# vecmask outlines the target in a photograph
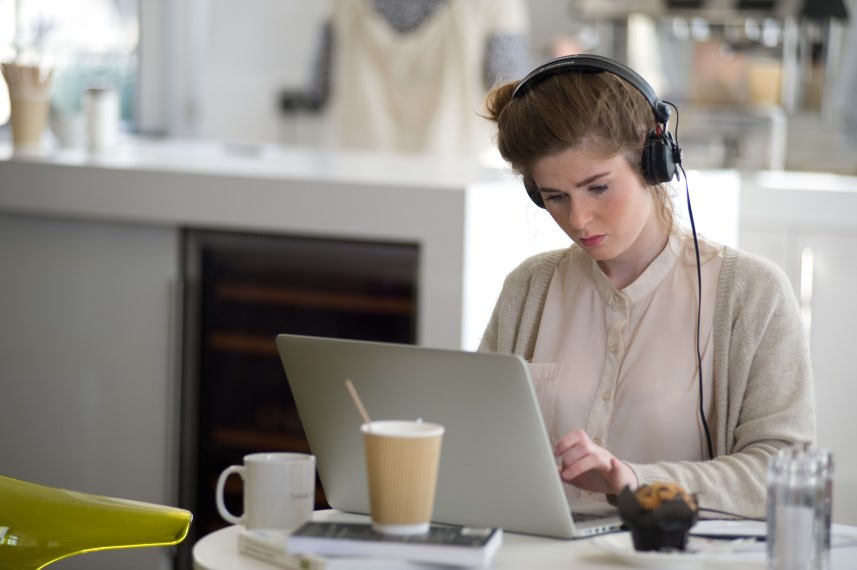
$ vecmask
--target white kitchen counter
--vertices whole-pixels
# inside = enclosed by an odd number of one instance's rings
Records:
[[[95,157],[82,150],[51,152],[38,159],[15,157],[8,145],[0,148],[0,212],[29,215],[188,228],[204,228],[418,244],[420,248],[418,343],[441,347],[475,347],[505,273],[527,254],[567,240],[553,228],[547,216],[530,206],[519,182],[502,169],[488,168],[475,163],[414,157],[332,153],[279,147],[226,145],[198,142],[128,141],[111,154]],[[522,223],[509,227],[517,211]],[[478,261],[479,267],[465,265],[465,258]]]
[[[5,211],[73,216],[167,225],[185,224],[330,235],[373,237],[412,241],[425,230],[413,226],[432,212],[414,206],[444,208],[449,202],[460,204],[467,186],[478,181],[505,179],[502,173],[463,163],[438,163],[404,158],[327,154],[305,150],[259,147],[233,147],[213,144],[168,142],[135,142],[122,145],[114,154],[94,157],[83,151],[56,152],[38,159],[16,158],[8,148],[0,148],[0,177],[3,181],[0,205]]]

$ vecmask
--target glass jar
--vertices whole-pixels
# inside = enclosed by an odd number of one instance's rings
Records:
[[[767,473],[767,535],[768,569],[773,570],[825,570],[829,568],[833,463],[831,453],[825,449],[819,449],[807,442],[782,448],[770,462]]]

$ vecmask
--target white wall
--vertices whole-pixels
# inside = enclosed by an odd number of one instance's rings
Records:
[[[181,137],[194,137],[239,142],[278,142],[277,96],[281,88],[294,88],[306,85],[326,1],[279,0],[147,0],[140,3],[141,40],[139,121],[141,131]]]
[[[208,139],[247,142],[278,142],[278,93],[284,88],[302,87],[308,83],[320,29],[325,2],[270,0],[210,0],[207,7],[208,15],[205,28],[199,108],[199,135]]]
[[[319,140],[322,124],[317,117],[302,116],[283,119],[277,109],[278,94],[282,88],[299,88],[307,86],[328,0],[279,0],[147,0],[141,3],[141,24],[143,32],[141,119],[143,130],[166,132],[173,135],[192,135],[207,139],[251,143],[285,142],[314,144]],[[580,25],[565,0],[528,0],[532,35],[533,62],[544,60],[547,41],[558,35],[579,29]]]

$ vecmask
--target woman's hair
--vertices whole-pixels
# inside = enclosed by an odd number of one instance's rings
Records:
[[[667,229],[672,229],[673,217],[672,203],[666,185],[651,185],[646,182],[642,170],[643,145],[647,134],[657,126],[651,106],[642,94],[624,80],[608,72],[591,72],[582,71],[561,73],[547,77],[521,95],[512,97],[517,81],[494,88],[488,95],[486,103],[488,118],[498,125],[497,146],[501,155],[523,179],[527,192],[532,195],[539,192],[532,177],[532,170],[536,162],[543,158],[583,144],[608,157],[623,155],[640,178],[649,188],[660,218]]]

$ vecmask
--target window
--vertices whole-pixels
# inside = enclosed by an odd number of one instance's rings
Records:
[[[38,63],[52,68],[51,102],[54,113],[72,116],[80,113],[82,95],[86,88],[97,85],[114,87],[121,95],[122,119],[131,123],[134,117],[139,36],[138,13],[138,0],[0,0],[0,60],[24,63]],[[9,112],[8,94],[4,83],[0,83],[0,125],[8,120]]]

